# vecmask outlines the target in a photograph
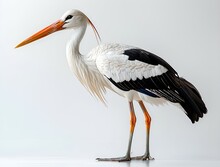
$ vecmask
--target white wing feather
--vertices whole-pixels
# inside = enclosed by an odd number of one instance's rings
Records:
[[[123,49],[120,47],[117,51],[117,47],[114,47],[114,51],[110,50],[103,53],[105,54],[99,54],[96,59],[96,64],[99,71],[105,76],[112,79],[116,82],[130,81],[131,80],[135,81],[137,78],[141,80],[143,77],[147,79],[148,78],[163,74],[163,73],[167,72],[167,70],[164,66],[160,65],[155,65],[147,64],[147,63],[136,60],[129,60],[129,56],[123,54],[124,50],[127,49],[132,49],[127,46]]]

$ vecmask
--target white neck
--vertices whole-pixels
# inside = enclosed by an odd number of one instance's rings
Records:
[[[103,76],[99,73],[95,72],[95,70],[91,68],[93,67],[97,68],[95,64],[95,61],[90,61],[87,56],[82,56],[79,51],[79,49],[80,43],[85,33],[86,29],[86,25],[84,25],[79,28],[74,30],[74,33],[71,39],[67,45],[66,52],[67,50],[67,59],[69,66],[71,70],[82,84],[93,94],[97,97],[103,102],[105,101],[103,95],[105,91],[105,85],[107,85],[107,84]]]
[[[82,59],[83,56],[80,53],[79,49],[80,43],[85,33],[86,29],[86,25],[82,26],[76,29],[73,29],[73,33],[72,37],[68,43],[66,49],[66,54],[68,63],[71,70],[77,77],[80,81],[80,69],[83,69],[85,65]]]
[[[81,56],[81,55],[79,51],[80,43],[85,33],[87,26],[87,24],[83,24],[82,26],[76,29],[73,29],[73,35],[69,42],[68,42],[67,46],[66,50],[67,48],[67,54],[70,53],[71,53],[72,56]]]

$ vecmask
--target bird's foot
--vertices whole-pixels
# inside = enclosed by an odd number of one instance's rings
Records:
[[[135,160],[141,160],[146,161],[144,160],[150,161],[148,160],[153,160],[155,159],[148,154],[145,154],[142,156],[133,157],[130,159]]]
[[[132,158],[128,155],[127,155],[123,157],[111,158],[98,158],[95,160],[102,161],[115,161],[119,162],[130,161],[131,159]]]

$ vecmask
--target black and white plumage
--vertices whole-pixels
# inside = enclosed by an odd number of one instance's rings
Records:
[[[71,29],[74,34],[68,44],[66,50],[68,63],[72,71],[83,85],[94,95],[104,102],[104,94],[107,88],[126,98],[129,103],[131,118],[130,134],[127,152],[124,157],[114,158],[100,158],[97,160],[108,161],[127,161],[132,159],[130,155],[133,133],[136,121],[136,118],[134,110],[133,101],[137,101],[139,104],[145,116],[147,133],[146,134],[146,151],[144,155],[139,157],[135,157],[135,159],[149,160],[154,159],[150,157],[149,144],[149,137],[151,118],[142,100],[149,102],[160,101],[159,99],[164,99],[172,103],[176,103],[181,105],[187,115],[193,123],[199,120],[207,111],[206,107],[197,89],[188,81],[180,77],[174,69],[165,61],[161,58],[151,53],[136,47],[118,44],[101,44],[96,47],[87,55],[81,55],[79,48],[80,43],[86,30],[87,24],[91,25],[98,39],[99,35],[93,24],[85,14],[78,10],[69,10],[61,18],[61,19],[28,38],[15,47],[20,47],[48,35],[56,31],[67,29]]]
[[[99,70],[108,80],[118,88],[124,91],[134,90],[138,92],[154,98],[163,98],[171,102],[175,103],[179,103],[183,108],[185,112],[192,122],[198,121],[200,116],[202,119],[204,112],[205,114],[207,110],[203,101],[197,89],[190,83],[184,79],[178,76],[177,72],[165,61],[161,58],[151,53],[141,49],[132,47],[125,48],[122,53],[114,55],[116,53],[110,51],[110,52],[104,55],[100,55],[97,59],[96,63]],[[115,49],[118,47],[114,47],[114,51]]]

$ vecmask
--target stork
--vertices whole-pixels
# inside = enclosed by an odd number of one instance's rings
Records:
[[[199,92],[194,85],[178,75],[178,73],[163,59],[152,53],[136,47],[114,43],[104,44],[100,44],[96,47],[87,55],[82,55],[79,50],[80,43],[85,33],[88,24],[92,27],[97,39],[100,40],[100,37],[94,25],[88,17],[82,12],[78,10],[69,10],[56,22],[52,24],[26,39],[15,47],[17,48],[32,42],[57,31],[69,29],[73,31],[73,36],[68,43],[66,49],[67,60],[71,70],[79,80],[89,91],[103,102],[105,101],[104,96],[107,88],[119,95],[126,98],[128,102],[130,111],[130,132],[126,156],[114,158],[96,158],[100,161],[130,161],[131,159],[144,160],[152,160],[149,147],[149,139],[151,122],[151,118],[143,101],[160,104],[160,102],[165,100],[181,106],[183,110],[192,123],[197,122],[208,111]],[[134,129],[135,129],[136,119],[134,108],[133,101],[137,101],[144,114],[146,125],[146,150],[144,156],[131,157],[131,147]]]

